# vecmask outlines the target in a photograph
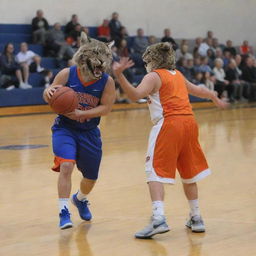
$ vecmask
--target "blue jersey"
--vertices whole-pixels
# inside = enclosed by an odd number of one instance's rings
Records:
[[[103,72],[102,78],[91,83],[83,83],[79,77],[81,77],[78,71],[77,66],[71,66],[70,69],[68,81],[66,85],[74,90],[77,94],[78,99],[79,103],[79,110],[88,110],[97,107],[100,103],[101,97],[108,79],[109,75]],[[74,120],[72,120],[62,115],[58,115],[55,121],[55,124],[58,125],[73,129],[89,130],[94,128],[98,126],[100,122],[100,117],[94,118],[87,120],[83,123],[80,123]]]

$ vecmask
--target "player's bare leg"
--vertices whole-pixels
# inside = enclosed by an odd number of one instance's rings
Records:
[[[72,201],[74,205],[78,208],[79,214],[82,220],[91,220],[92,216],[90,211],[88,207],[89,203],[87,197],[88,194],[90,193],[94,186],[96,182],[96,180],[89,179],[85,178],[83,178],[80,183],[80,189],[77,193],[72,196]]]
[[[74,166],[74,163],[70,162],[62,162],[60,166],[60,172],[58,180],[58,192],[59,198],[69,198],[70,196],[72,183],[71,185],[71,177]]]
[[[204,223],[200,214],[199,204],[198,197],[198,190],[197,185],[196,183],[192,183],[188,184],[183,183],[184,192],[188,200],[188,201],[190,208],[190,217],[186,225],[189,229],[190,227],[193,232],[205,232],[205,228]]]
[[[74,163],[70,162],[62,162],[60,166],[60,172],[58,180],[58,193],[59,197],[60,217],[60,225],[59,225],[61,229],[69,228],[73,226],[72,222],[70,219],[69,206],[68,204],[71,191],[71,177],[74,166]]]
[[[85,196],[89,194],[93,188],[96,182],[96,180],[86,179],[88,178],[83,178],[80,183],[80,192],[85,195]]]
[[[158,182],[152,181],[148,183],[150,192],[150,194],[152,202],[155,201],[164,201],[164,187],[162,183],[160,182]]]
[[[149,185],[149,189],[152,202],[152,215],[151,219],[150,224],[140,231],[135,234],[136,239],[137,238],[144,239],[150,238],[155,235],[158,234],[164,233],[169,231],[169,228],[166,222],[166,219],[164,213],[164,187],[162,183],[154,181],[151,181],[147,184]]]

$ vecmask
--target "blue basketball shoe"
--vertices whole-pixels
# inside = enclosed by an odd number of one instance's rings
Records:
[[[62,208],[60,215],[59,213],[60,221],[59,226],[61,229],[65,229],[73,227],[73,224],[70,218],[70,214],[68,209],[65,206],[63,210]]]
[[[78,208],[79,214],[81,218],[82,219],[87,221],[91,220],[92,216],[92,215],[88,207],[89,203],[87,199],[86,199],[82,201],[78,200],[77,197],[77,193],[73,195],[71,199],[71,202]]]

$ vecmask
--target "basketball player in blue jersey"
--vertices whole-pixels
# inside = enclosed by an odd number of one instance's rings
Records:
[[[67,86],[73,89],[77,94],[79,102],[79,108],[72,112],[65,115],[58,115],[52,128],[52,140],[53,150],[55,157],[53,170],[59,172],[58,184],[60,228],[65,229],[73,226],[70,216],[69,207],[68,203],[71,191],[71,175],[75,164],[82,173],[83,177],[80,183],[80,188],[77,193],[72,196],[71,201],[78,209],[81,219],[89,221],[93,217],[88,207],[88,201],[87,196],[93,188],[97,179],[102,155],[102,145],[99,127],[100,117],[110,112],[115,99],[115,87],[113,79],[105,72],[110,66],[112,59],[111,46],[96,40],[88,38],[86,34],[82,32],[81,39],[81,46],[73,58],[76,65],[69,68],[64,69],[57,74],[51,86],[44,91],[44,99],[48,102],[56,90],[60,86]]]

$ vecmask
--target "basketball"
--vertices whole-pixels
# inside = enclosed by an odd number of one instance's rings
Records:
[[[65,114],[74,111],[78,106],[78,99],[76,94],[75,91],[70,88],[65,86],[66,87],[59,87],[54,93],[52,97],[49,102],[49,104],[53,111],[58,114]]]

